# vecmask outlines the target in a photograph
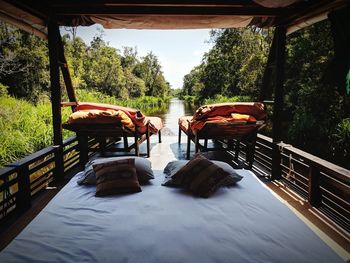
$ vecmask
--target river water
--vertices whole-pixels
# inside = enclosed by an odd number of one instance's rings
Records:
[[[179,117],[186,116],[190,115],[191,117],[196,109],[193,105],[186,103],[180,99],[174,98],[170,100],[168,107],[161,112],[154,113],[151,115],[161,117],[165,126],[162,130],[162,135],[177,135],[178,133],[178,121]]]

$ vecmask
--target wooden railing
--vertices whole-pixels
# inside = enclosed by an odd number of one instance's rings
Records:
[[[13,212],[20,210],[25,210],[31,206],[32,198],[45,188],[54,180],[55,172],[55,154],[57,154],[57,148],[53,146],[50,146],[32,154],[14,163],[8,165],[1,169],[0,170],[0,219],[2,219]],[[77,150],[77,140],[75,136],[65,140],[63,145],[64,149],[64,168],[65,172],[69,172],[79,164],[79,153]],[[65,175],[56,175],[60,177]]]
[[[281,179],[286,185],[296,192],[313,206],[317,208],[344,229],[350,233],[350,171],[287,144],[279,143],[278,145],[281,158],[281,171],[282,169]],[[264,135],[258,134],[257,144],[256,142],[255,160],[253,170],[262,176],[270,177],[272,170],[272,158],[273,144],[272,139]],[[243,153],[244,156],[244,145],[242,145]]]

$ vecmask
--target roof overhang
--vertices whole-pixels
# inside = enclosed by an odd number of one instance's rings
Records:
[[[289,27],[289,33],[326,18],[329,12],[347,5],[348,0],[228,0],[221,0],[217,1],[207,0],[118,0],[114,1],[109,0],[57,0],[47,1],[25,0],[0,0],[0,18],[38,36],[45,37],[47,21],[54,16],[60,26],[87,26],[97,23],[107,28],[148,29],[188,29],[211,28],[228,28],[252,26],[263,27],[273,27],[283,25]]]

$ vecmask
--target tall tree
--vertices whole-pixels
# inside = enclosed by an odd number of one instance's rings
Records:
[[[157,57],[151,52],[141,59],[143,60],[134,67],[133,73],[144,81],[146,89],[145,94],[149,96],[159,96],[163,97],[168,95],[170,91],[170,85],[166,82],[161,70],[161,66]]]
[[[86,57],[86,61],[84,64],[84,73],[83,78],[88,88],[98,90],[107,94],[121,98],[128,98],[128,92],[125,86],[125,79],[123,71],[121,64],[121,57],[115,48],[108,46],[101,36],[96,36],[92,41],[88,50]]]

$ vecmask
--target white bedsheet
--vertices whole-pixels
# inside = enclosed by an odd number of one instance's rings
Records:
[[[243,180],[233,187],[220,189],[208,199],[196,198],[179,189],[160,186],[164,176],[160,171],[156,172],[156,179],[148,185],[142,186],[142,192],[134,194],[109,197],[94,197],[95,187],[80,186],[76,185],[77,175],[72,179],[48,205],[24,230],[11,244],[0,253],[0,262],[163,262],[196,262],[200,263],[211,262],[294,262],[330,263],[343,262],[341,258],[317,236],[287,207],[267,190],[250,171],[241,170],[240,174],[244,176]]]

